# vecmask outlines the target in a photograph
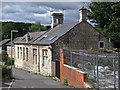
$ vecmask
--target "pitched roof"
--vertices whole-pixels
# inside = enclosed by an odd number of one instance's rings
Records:
[[[1,45],[6,44],[11,41],[10,40],[10,39],[5,39],[0,42],[0,46],[3,46]]]
[[[19,40],[21,37],[18,37],[14,39],[13,42],[13,43]],[[11,42],[9,42],[5,45],[10,46],[11,44]]]
[[[60,24],[58,25],[54,28],[50,30],[45,33],[35,41],[34,40],[33,44],[44,44],[42,45],[47,44],[52,44],[54,42],[60,37],[69,31],[76,25],[80,22],[78,20],[77,22],[73,22],[64,24]]]
[[[29,34],[30,36],[30,40],[27,42],[30,44],[39,37],[47,31],[42,31],[40,32],[30,32]],[[26,34],[22,37],[21,37],[16,41],[13,43],[22,43],[22,44],[26,43],[26,38],[27,34]]]

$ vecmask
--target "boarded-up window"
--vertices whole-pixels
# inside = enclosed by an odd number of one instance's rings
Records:
[[[48,52],[45,48],[43,51],[43,66],[45,66],[46,68],[48,61]]]
[[[17,53],[18,51],[17,55],[18,60],[19,58],[19,47],[17,47]]]
[[[25,47],[23,47],[23,60],[25,60]]]
[[[33,49],[33,61],[34,59],[33,63],[36,64],[37,64],[37,49]]]
[[[28,48],[26,48],[26,61],[28,61]]]

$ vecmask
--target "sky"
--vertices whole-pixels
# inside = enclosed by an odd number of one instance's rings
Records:
[[[51,23],[51,16],[50,11],[56,12],[60,12],[64,14],[64,23],[76,21],[78,21],[80,17],[79,18],[80,13],[79,15],[79,9],[83,6],[87,8],[88,8],[88,6],[90,2],[82,3],[84,2],[2,2],[2,21],[8,21],[21,22],[34,23],[38,21],[43,25],[50,25]],[[1,21],[1,17],[0,19]]]

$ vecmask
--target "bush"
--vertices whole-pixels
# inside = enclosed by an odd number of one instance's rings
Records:
[[[11,58],[8,57],[8,59],[6,63],[6,65],[11,65]],[[12,65],[14,65],[14,59],[12,57]]]
[[[8,58],[7,52],[6,51],[2,51],[2,53],[0,55],[2,60],[0,61],[6,62]]]
[[[6,66],[1,66],[2,68],[2,80],[10,79],[10,77],[11,69]]]
[[[11,65],[11,58],[9,58],[6,51],[2,51],[2,54],[1,52],[0,57],[3,57],[1,58],[2,60],[0,61],[5,62],[5,65]],[[12,59],[12,65],[14,65],[14,59]]]
[[[63,82],[65,86],[69,86],[68,85],[67,79],[64,79],[64,82]]]

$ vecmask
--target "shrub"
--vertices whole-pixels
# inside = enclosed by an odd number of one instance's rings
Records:
[[[10,79],[10,77],[11,69],[6,66],[1,66],[2,68],[2,80]]]
[[[6,61],[6,65],[11,65],[11,58],[8,57],[8,60]],[[12,65],[14,65],[14,59],[12,57]]]
[[[2,53],[0,55],[2,60],[0,61],[6,62],[8,58],[7,52],[6,51],[2,51]]]
[[[67,79],[64,79],[64,82],[63,82],[65,86],[69,86],[68,85]]]

